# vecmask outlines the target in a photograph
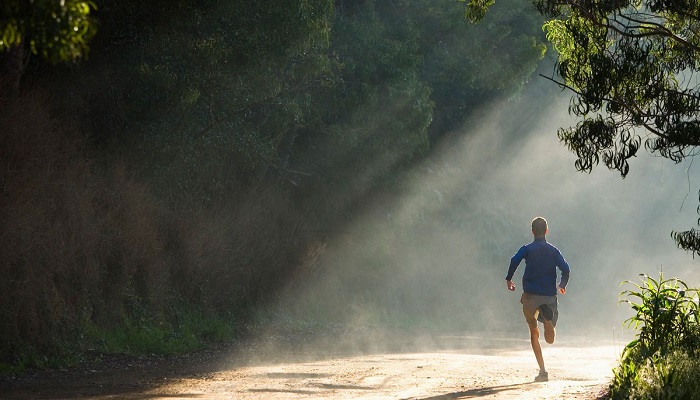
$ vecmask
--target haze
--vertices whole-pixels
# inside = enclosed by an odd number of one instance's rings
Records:
[[[532,218],[542,214],[550,224],[549,241],[559,247],[572,268],[568,294],[560,297],[559,335],[618,338],[624,321],[630,314],[629,306],[617,304],[622,280],[637,280],[640,272],[656,277],[662,269],[666,277],[677,276],[693,287],[699,284],[693,256],[676,248],[669,233],[690,229],[697,219],[697,170],[691,161],[681,165],[641,152],[631,163],[631,171],[626,179],[600,165],[591,175],[575,171],[574,156],[557,140],[556,129],[574,124],[566,113],[570,93],[562,93],[539,77],[517,98],[479,111],[479,124],[466,126],[438,148],[429,161],[417,167],[400,201],[378,203],[337,236],[330,238],[313,271],[315,279],[292,284],[272,310],[283,310],[305,320],[350,322],[350,327],[389,326],[416,330],[528,335],[518,306],[524,263],[516,273],[516,293],[506,291],[504,280],[510,257],[522,245],[532,240],[529,224]]]

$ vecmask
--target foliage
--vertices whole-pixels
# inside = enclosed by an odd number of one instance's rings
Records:
[[[430,87],[420,79],[419,68],[422,62],[418,45],[418,29],[412,21],[394,25],[376,10],[372,1],[338,16],[334,24],[335,28],[330,50],[337,58],[338,65],[335,74],[336,87],[330,89],[325,106],[333,113],[322,120],[316,140],[324,146],[319,158],[322,163],[311,170],[324,175],[337,169],[338,157],[346,158],[350,163],[354,159],[374,160],[391,168],[397,159],[408,159],[428,149],[427,129],[432,118],[433,103],[430,99]],[[346,171],[338,171],[339,176],[345,176]]]
[[[190,304],[177,304],[172,307],[172,318],[169,322],[149,314],[147,310],[141,309],[118,327],[107,327],[97,324],[89,319],[80,322],[80,341],[78,345],[65,342],[60,352],[47,353],[36,348],[27,347],[15,348],[14,360],[10,363],[0,359],[0,374],[21,374],[29,368],[40,368],[63,367],[89,361],[94,357],[100,358],[103,354],[179,354],[198,350],[214,344],[234,339],[238,333],[238,325],[236,320],[203,312],[195,308]]]
[[[3,278],[0,282],[0,361],[20,367],[81,349],[89,330],[111,343],[106,350],[126,345],[144,352],[163,342],[163,351],[181,347],[177,338],[163,339],[167,332],[184,332],[185,345],[219,338],[223,328],[214,321],[239,321],[251,307],[279,284],[281,270],[300,257],[303,247],[288,238],[298,222],[286,206],[287,200],[277,192],[260,193],[248,203],[238,202],[212,212],[199,209],[196,216],[169,208],[119,160],[101,166],[85,157],[87,141],[70,119],[52,117],[49,98],[36,90],[27,90],[0,112],[0,166],[0,274]],[[181,311],[182,303],[204,316],[201,326],[183,331],[183,321],[194,317]]]
[[[700,342],[700,324],[698,298],[698,289],[691,289],[679,278],[665,279],[662,272],[658,280],[642,274],[642,284],[626,281],[622,283],[635,287],[621,292],[621,301],[630,305],[636,313],[626,321],[625,325],[638,331],[637,338],[626,346],[619,366],[615,368],[613,381],[611,385],[611,398],[616,399],[639,398],[670,399],[679,399],[692,398],[696,392],[697,379],[700,374],[700,365],[697,361],[697,353]]]
[[[684,282],[677,278],[664,279],[662,272],[658,280],[654,279],[647,275],[642,275],[642,283],[638,284],[630,281],[624,281],[623,284],[633,285],[635,289],[624,290],[620,295],[626,297],[620,301],[630,305],[635,314],[626,321],[626,327],[638,330],[638,339],[632,342],[627,346],[626,350],[634,352],[636,356],[645,358],[658,352],[662,356],[675,348],[692,348],[696,343],[697,326],[700,321],[698,301],[698,289],[689,289]]]
[[[574,164],[578,170],[589,172],[601,162],[611,170],[617,170],[624,178],[629,172],[629,161],[642,148],[678,163],[695,154],[696,146],[700,145],[700,87],[697,83],[697,74],[700,67],[700,3],[693,1],[630,0],[581,2],[577,1],[532,0],[539,11],[550,19],[544,25],[547,37],[559,54],[556,77],[548,78],[574,93],[569,110],[580,119],[576,126],[558,130],[559,139],[578,157]],[[700,255],[700,237],[693,230],[684,232],[673,232],[672,236],[680,248]],[[468,2],[467,8],[479,10],[488,6],[487,1]],[[476,18],[482,15],[474,10]]]
[[[98,9],[89,2],[90,61],[79,65],[57,66],[29,63],[16,97],[0,99],[0,276],[1,360],[22,365],[32,353],[48,357],[92,344],[108,351],[180,351],[171,334],[180,332],[181,306],[203,313],[202,327],[180,338],[191,344],[220,331],[215,320],[244,321],[256,307],[269,301],[289,282],[306,279],[326,241],[364,208],[391,201],[410,165],[430,152],[431,141],[467,120],[469,112],[487,99],[513,95],[525,83],[544,51],[535,12],[522,16],[514,0],[507,1],[493,16],[505,25],[473,26],[464,23],[453,1],[406,0],[346,2],[295,0],[282,3],[214,0],[165,1],[100,0]],[[392,304],[401,304],[395,294],[378,294],[372,289],[391,278],[387,264],[370,260],[350,276],[369,301],[375,296],[392,297]],[[387,254],[390,250],[381,243],[368,243],[368,253]],[[425,288],[422,295],[429,298],[436,289]],[[450,122],[435,124],[436,117]]]
[[[291,2],[282,7],[264,4],[232,6],[224,2],[194,6],[186,2],[168,9],[169,18],[146,32],[136,29],[130,42],[122,39],[143,16],[126,14],[121,20],[109,17],[103,30],[111,35],[110,55],[97,61],[108,66],[90,79],[95,88],[90,103],[99,134],[124,146],[136,143],[135,159],[150,161],[145,170],[152,171],[154,185],[172,198],[213,204],[243,186],[254,185],[273,175],[291,182],[328,182],[358,177],[364,187],[349,192],[363,193],[367,186],[366,174],[373,175],[425,153],[429,146],[427,128],[433,137],[462,124],[474,104],[488,97],[514,93],[526,82],[543,52],[542,42],[532,37],[538,24],[507,7],[494,14],[513,29],[492,25],[476,28],[461,21],[453,1],[403,1],[391,3],[369,1],[343,7],[331,15],[330,2],[316,2],[313,9],[304,1]],[[108,15],[124,15],[129,3],[101,6]],[[474,56],[487,51],[492,58]],[[358,160],[341,168],[344,160]],[[193,33],[187,26],[203,27]]]
[[[700,36],[698,32],[700,5],[696,2],[663,2],[651,0],[639,2],[635,0],[610,3],[591,3],[565,2],[566,6],[553,6],[554,2],[538,1],[538,5],[562,18],[550,21],[543,27],[559,53],[558,72],[562,80],[560,84],[568,87],[576,93],[570,109],[573,114],[583,119],[576,127],[560,130],[559,137],[578,157],[577,168],[587,172],[600,161],[625,176],[629,170],[628,160],[637,153],[643,140],[634,128],[641,128],[653,135],[643,141],[646,148],[679,163],[698,143],[699,131],[700,93],[694,83],[693,76],[700,66]]]
[[[697,397],[697,393],[700,389],[700,365],[696,352],[680,351],[675,351],[662,358],[654,359],[653,363],[649,363],[640,372],[639,386],[634,389],[634,398],[643,398],[665,400],[691,400]]]
[[[222,342],[234,338],[236,322],[221,317],[203,313],[189,305],[178,304],[172,310],[172,322],[165,322],[144,313],[128,320],[121,326],[113,329],[106,329],[95,324],[90,320],[85,321],[83,329],[86,342],[83,346],[88,347],[92,352],[105,353],[148,354],[165,354],[182,353],[203,348],[213,342]]]
[[[489,7],[495,3],[495,0],[458,0],[459,2],[466,3],[464,7],[465,11],[465,18],[473,22],[478,22],[484,18]]]
[[[493,11],[482,25],[467,24],[460,14],[460,3],[451,0],[431,1],[404,0],[393,2],[400,15],[409,15],[415,20],[414,25],[420,32],[419,44],[423,60],[420,70],[421,78],[430,85],[435,106],[430,131],[430,141],[437,142],[443,136],[462,130],[465,122],[477,108],[493,99],[518,95],[520,90],[529,80],[538,63],[545,55],[544,36],[539,28],[542,22],[541,17],[523,1],[501,1],[493,6]],[[488,57],[475,57],[474,54],[488,54]]]
[[[333,3],[298,0],[283,4],[244,2],[180,3],[169,7],[168,17],[148,30],[136,32],[130,41],[116,40],[147,16],[140,13],[128,14],[129,4],[115,4],[107,11],[124,17],[107,28],[113,38],[111,54],[104,54],[91,82],[97,89],[116,78],[118,83],[105,91],[96,89],[92,97],[93,113],[105,141],[116,141],[117,146],[134,147],[135,162],[147,159],[150,180],[158,192],[173,201],[212,204],[245,186],[256,184],[277,164],[275,160],[280,144],[299,127],[314,110],[308,93],[322,83],[329,64],[324,52],[328,45]]]
[[[536,13],[521,13],[516,1],[508,1],[494,13],[494,23],[477,27],[468,24],[458,15],[459,5],[449,0],[433,1],[402,0],[393,2],[371,1],[345,7],[337,13],[333,26],[330,51],[336,64],[330,82],[333,86],[323,88],[318,92],[325,101],[321,106],[326,112],[317,128],[307,127],[304,137],[299,136],[291,160],[298,170],[309,171],[325,180],[349,182],[351,187],[360,179],[362,183],[352,194],[366,192],[368,183],[375,182],[384,187],[392,187],[389,181],[378,175],[378,171],[398,171],[417,157],[425,155],[430,145],[455,130],[461,130],[477,105],[496,97],[513,95],[522,87],[543,55],[544,48],[538,36]],[[304,147],[310,143],[322,150],[311,155],[304,153]],[[345,160],[349,160],[344,171],[337,169]],[[370,180],[362,179],[363,175],[375,176]],[[474,56],[486,53],[489,57]]]
[[[614,400],[633,399],[691,400],[697,397],[697,393],[700,388],[700,364],[698,360],[696,351],[682,350],[675,350],[663,357],[655,356],[645,360],[626,360],[614,370],[614,378],[610,388],[610,398]]]
[[[88,43],[95,33],[96,27],[90,13],[97,8],[93,1],[73,0],[56,1],[50,0],[37,0],[29,2],[20,0],[4,0],[0,8],[0,50],[8,50],[15,46],[26,44],[32,52],[53,63],[75,61],[86,57],[89,49]]]

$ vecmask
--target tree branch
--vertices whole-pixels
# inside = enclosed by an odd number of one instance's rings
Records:
[[[648,116],[647,114],[641,110],[636,106],[632,106],[626,103],[619,100],[607,97],[603,97],[603,100],[607,102],[613,102],[621,105],[624,109],[636,111],[638,114]],[[573,92],[578,96],[582,96],[584,94],[582,92],[567,84],[563,82],[561,82],[542,74],[538,75],[558,85],[564,89],[567,89]],[[641,125],[654,134],[667,140],[671,140],[669,136],[665,134],[661,131],[646,122],[642,122]]]
[[[700,52],[700,46],[696,45],[677,35],[665,26],[662,24],[646,20],[639,20],[628,15],[616,13],[622,18],[634,23],[653,26],[656,30],[655,30],[646,34],[641,33],[637,35],[652,36],[657,33],[661,36],[665,36],[686,46],[689,47],[697,52]],[[645,26],[635,26],[629,28],[635,28],[640,30],[646,28]],[[624,25],[615,19],[612,19],[622,25]]]
[[[639,24],[652,25],[657,29],[646,33],[630,33],[626,29],[637,29],[641,30],[644,26],[636,26],[630,27],[623,24],[615,18],[612,20],[625,27],[624,30],[610,23],[604,23],[592,13],[584,6],[574,1],[570,1],[570,6],[577,11],[593,25],[606,28],[618,33],[624,37],[636,38],[640,38],[656,36],[661,36],[669,38],[690,48],[697,52],[700,52],[700,46],[692,43],[687,40],[682,38],[671,31],[662,24],[645,20],[638,20],[627,15],[618,10],[612,16],[617,16]],[[609,16],[604,19],[610,21]]]

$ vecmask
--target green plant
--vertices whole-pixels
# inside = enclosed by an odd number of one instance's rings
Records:
[[[684,351],[674,351],[664,357],[652,357],[643,365],[635,371],[637,375],[632,381],[627,395],[622,398],[665,400],[691,400],[697,398],[697,394],[700,389],[700,365],[695,354]]]
[[[234,319],[205,313],[189,305],[182,304],[175,307],[171,312],[173,316],[172,321],[166,321],[153,317],[144,310],[138,315],[126,320],[124,324],[116,328],[108,329],[98,326],[88,320],[84,322],[82,330],[91,350],[103,353],[162,354],[183,353],[203,348],[212,342],[222,342],[234,338],[236,334],[236,323]]]
[[[623,362],[617,367],[613,369],[613,381],[610,387],[610,397],[614,399],[617,398],[623,398],[625,394],[629,393],[634,386],[638,384],[638,366],[633,360],[628,360],[627,362]]]
[[[621,285],[627,284],[632,285],[636,288],[622,291],[620,302],[629,304],[636,313],[625,321],[625,327],[639,330],[637,338],[625,347],[625,355],[632,351],[640,358],[646,358],[658,352],[663,356],[671,350],[689,343],[694,343],[698,317],[697,289],[689,289],[687,284],[678,278],[665,279],[661,272],[658,281],[645,274],[641,274],[643,283],[639,284],[629,281],[624,281]]]
[[[620,365],[613,370],[613,380],[610,386],[610,398],[615,399],[691,399],[696,394],[700,375],[700,365],[697,361],[697,351],[700,340],[700,326],[698,318],[698,289],[689,288],[686,283],[677,278],[665,279],[662,272],[657,280],[641,273],[642,280],[640,284],[625,280],[621,285],[632,285],[633,289],[625,290],[620,294],[620,302],[629,304],[636,313],[624,322],[625,327],[638,330],[637,338],[625,347]]]

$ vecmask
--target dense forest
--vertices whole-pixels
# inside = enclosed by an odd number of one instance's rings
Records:
[[[451,0],[293,0],[282,2],[203,0],[163,1],[99,0],[90,6],[90,37],[75,57],[63,52],[55,56],[27,45],[0,53],[0,237],[0,361],[9,364],[39,362],[50,356],[104,346],[111,331],[133,336],[145,332],[160,344],[193,338],[214,339],[244,324],[257,308],[272,301],[287,286],[312,278],[328,239],[359,214],[401,193],[412,165],[429,156],[434,147],[469,133],[468,123],[484,105],[518,95],[545,55],[542,18],[528,1],[500,0],[478,26],[467,23],[463,3]],[[372,297],[372,274],[359,277],[367,295]]]

